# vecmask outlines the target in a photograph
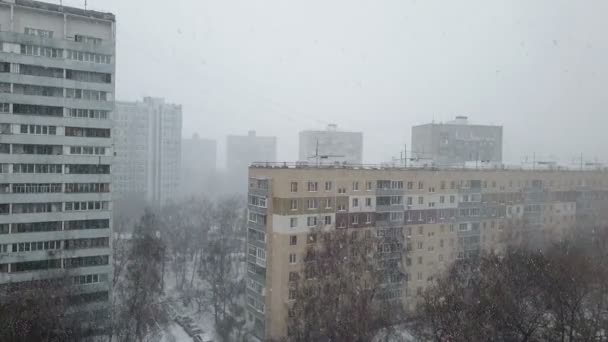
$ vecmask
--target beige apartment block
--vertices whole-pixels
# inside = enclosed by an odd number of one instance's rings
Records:
[[[483,251],[499,251],[508,244],[535,243],[559,240],[590,225],[605,223],[608,194],[608,171],[572,171],[477,169],[415,169],[344,166],[325,166],[315,167],[277,163],[251,166],[249,170],[247,309],[248,322],[255,336],[261,340],[286,336],[289,301],[290,272],[299,272],[311,229],[320,226],[326,229],[344,229],[352,233],[370,231],[367,236],[381,237],[397,230],[405,242],[402,264],[408,276],[395,296],[404,302],[407,309],[413,309],[423,290],[455,260],[477,255]]]

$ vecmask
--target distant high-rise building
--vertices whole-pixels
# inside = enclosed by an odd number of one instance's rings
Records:
[[[95,315],[105,316],[112,276],[110,240],[112,209],[111,183],[112,143],[111,121],[115,88],[115,18],[113,14],[90,11],[37,1],[1,0],[0,8],[0,284],[24,282],[63,274],[62,270],[70,270],[76,284],[97,283],[92,287],[87,285],[76,291],[89,292],[95,300]]]
[[[248,168],[253,162],[276,162],[276,137],[267,137],[257,136],[255,131],[249,131],[247,135],[243,136],[235,135],[229,135],[227,138],[227,152],[226,156],[227,174],[229,176],[232,186],[235,191],[244,191],[246,189]]]
[[[181,160],[182,164],[181,170],[182,174],[181,179],[181,195],[188,197],[208,193],[215,178],[216,169],[217,145],[215,140],[199,138],[198,134],[194,134],[192,139],[182,139],[182,156]]]
[[[363,158],[363,132],[353,132],[337,131],[337,126],[333,124],[327,126],[327,130],[317,131],[308,130],[300,132],[299,137],[299,160],[304,161],[324,163],[330,162],[344,162],[354,164],[362,164]]]
[[[463,165],[467,162],[481,162],[498,163],[502,162],[502,146],[503,130],[502,126],[482,125],[470,124],[466,116],[457,116],[456,120],[445,123],[431,123],[412,127],[412,150],[411,157],[423,161],[427,161],[438,166]]]
[[[152,205],[161,206],[178,197],[180,178],[181,154],[182,105],[168,104],[161,98],[144,97],[143,102],[116,102],[116,110],[114,131],[115,157],[113,173],[114,181],[114,192],[118,198],[131,198],[136,195]]]

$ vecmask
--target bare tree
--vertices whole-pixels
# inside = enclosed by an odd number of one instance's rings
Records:
[[[157,236],[158,221],[151,212],[146,212],[141,221],[135,229],[123,280],[119,282],[115,290],[115,294],[118,298],[116,303],[114,315],[114,333],[119,341],[144,341],[150,334],[159,332],[167,320],[161,303],[162,287],[162,260],[164,248],[161,241]]]
[[[288,332],[288,339],[295,341],[368,341],[381,329],[400,321],[402,304],[398,289],[390,284],[403,277],[403,272],[399,272],[397,262],[393,266],[385,257],[380,257],[379,252],[384,252],[384,248],[377,238],[370,235],[366,237],[349,235],[346,230],[324,231],[317,229],[310,233],[309,238],[310,245],[307,250],[302,272],[293,278],[290,293],[293,303],[289,309]],[[397,245],[394,249],[387,252],[397,252]]]
[[[418,314],[416,334],[422,339],[440,341],[451,340],[492,341],[597,341],[605,332],[608,313],[606,283],[607,275],[603,260],[592,257],[595,253],[567,242],[552,247],[545,251],[536,251],[523,248],[507,248],[502,254],[484,254],[478,259],[459,260],[424,295],[423,301],[417,308]]]
[[[86,328],[92,323],[103,324],[103,322],[92,322],[89,315],[74,310],[78,308],[73,306],[78,296],[74,291],[70,276],[66,273],[62,275],[55,274],[51,279],[4,284],[0,290],[0,341],[15,342],[39,341],[43,342],[52,341],[82,341],[92,332]]]

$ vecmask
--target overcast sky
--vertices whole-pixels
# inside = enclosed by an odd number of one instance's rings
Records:
[[[581,152],[608,162],[606,128],[608,121],[608,0],[577,1],[565,0],[454,1],[436,0],[310,0],[302,1],[280,0],[88,0],[89,8],[112,12],[117,15],[117,100],[135,100],[145,96],[165,97],[167,101],[182,104],[184,115],[183,136],[188,137],[197,131],[201,136],[217,139],[223,156],[226,134],[244,134],[253,128],[261,135],[278,136],[278,156],[280,160],[295,160],[297,156],[297,134],[300,130],[324,128],[327,123],[337,123],[339,128],[364,132],[364,159],[368,162],[381,162],[398,155],[404,143],[410,143],[410,126],[433,121],[447,121],[458,115],[467,115],[475,123],[504,125],[504,151],[506,162],[517,163],[526,155],[555,156],[563,163],[568,163]],[[84,0],[64,0],[65,5],[83,6]]]

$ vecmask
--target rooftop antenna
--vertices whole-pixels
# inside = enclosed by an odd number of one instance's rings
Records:
[[[315,153],[313,156],[309,156],[308,159],[310,159],[315,158],[317,166],[321,165],[320,164],[320,160],[322,159],[337,158],[343,158],[346,156],[342,155],[329,155],[331,154],[324,155],[320,155],[319,152],[319,141],[317,138],[316,143]]]

